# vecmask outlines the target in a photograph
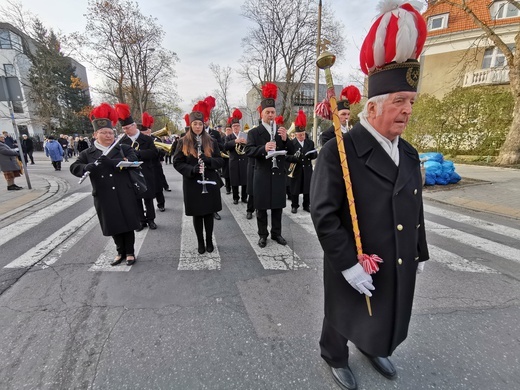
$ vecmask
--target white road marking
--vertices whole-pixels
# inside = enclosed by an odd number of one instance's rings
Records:
[[[455,271],[469,272],[480,273],[492,273],[496,274],[500,272],[488,267],[466,259],[453,253],[433,245],[429,244],[428,247],[430,256],[430,260],[438,262],[444,264],[451,269]],[[426,263],[426,268],[428,265],[426,261]]]
[[[285,216],[289,217],[293,222],[297,224],[310,234],[317,237],[310,213],[302,210],[303,209],[299,208],[297,213],[293,214],[290,207],[286,207],[283,212]]]
[[[89,271],[96,272],[128,272],[133,266],[127,266],[124,260],[120,265],[116,266],[111,266],[110,264],[113,260],[116,254],[116,248],[112,238],[110,238],[105,246],[103,251],[96,261],[89,269]],[[139,253],[149,229],[147,228],[135,233],[134,255],[138,258]],[[139,262],[139,258],[136,263]]]
[[[20,235],[49,218],[59,213],[67,208],[76,204],[86,197],[90,195],[90,193],[75,193],[57,202],[51,207],[47,207],[16,222],[12,225],[0,229],[0,246]]]
[[[498,257],[508,259],[516,262],[520,262],[520,250],[498,243],[492,241],[485,238],[474,235],[436,223],[435,222],[427,221],[426,226],[428,231],[430,231],[440,236],[452,239],[489,253]]]
[[[96,215],[94,207],[91,208],[54,233],[25,253],[4,267],[5,268],[27,268],[32,266],[39,262],[55,248],[63,242]]]
[[[178,268],[178,270],[221,270],[221,260],[214,234],[212,238],[215,249],[212,253],[206,252],[202,255],[198,253],[198,243],[193,224],[193,217],[185,215],[185,209],[183,205],[182,220],[182,227],[180,253]],[[215,225],[219,222],[216,220]]]
[[[230,197],[223,196],[222,198],[228,207],[243,233],[258,257],[264,269],[277,270],[295,270],[305,268],[309,268],[288,245],[283,246],[270,239],[267,240],[267,246],[263,248],[258,247],[258,231],[256,217],[250,220],[246,220],[246,205],[242,203],[235,205]]]
[[[468,224],[478,228],[496,233],[520,240],[520,230],[506,226],[486,221],[476,218],[459,213],[445,210],[437,207],[424,204],[424,211],[428,213],[447,218],[454,221]]]

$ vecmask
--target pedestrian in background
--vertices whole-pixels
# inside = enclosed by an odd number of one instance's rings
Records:
[[[25,134],[22,137],[21,143],[25,161],[27,165],[30,158],[31,164],[31,165],[35,164],[33,156],[34,146],[33,140]]]
[[[0,169],[3,173],[5,179],[7,183],[7,190],[20,190],[24,187],[20,187],[13,183],[16,177],[20,177],[22,173],[18,158],[18,150],[9,147],[5,142],[5,135],[1,133],[0,138]]]
[[[61,146],[64,152],[64,156],[63,156],[65,161],[68,162],[68,139],[66,135],[64,134],[60,134],[59,139],[58,137],[57,141]]]
[[[324,252],[324,285],[325,313],[320,341],[321,356],[329,364],[334,380],[344,389],[357,389],[356,380],[348,364],[349,354],[348,341],[356,346],[378,372],[388,379],[396,378],[397,372],[389,357],[407,337],[413,302],[417,274],[429,257],[426,241],[423,210],[421,173],[418,153],[411,145],[400,137],[411,115],[420,73],[420,65],[417,59],[426,38],[426,24],[420,13],[409,4],[401,6],[386,1],[380,4],[387,9],[376,22],[362,46],[361,67],[368,75],[368,100],[358,123],[342,137],[347,159],[352,192],[355,196],[355,210],[346,195],[346,186],[337,141],[332,139],[324,145],[317,160],[311,184],[311,214],[317,235]],[[377,25],[381,18],[398,20],[393,29]],[[394,53],[394,58],[379,56],[381,52]],[[414,39],[403,40],[395,39],[403,34]],[[369,297],[371,313],[365,296]],[[363,246],[356,241],[359,236]],[[357,221],[358,230],[353,221]]]
[[[192,216],[195,231],[197,238],[199,255],[208,252],[213,252],[214,248],[212,238],[214,223],[214,214],[222,209],[220,189],[222,183],[217,170],[223,166],[223,161],[217,141],[204,130],[204,110],[197,103],[190,114],[190,128],[180,140],[173,159],[174,168],[183,175],[183,190],[185,210],[185,215]],[[198,181],[205,180],[216,182],[215,185],[210,184],[202,185]],[[203,188],[207,189],[207,193],[203,193]],[[204,240],[204,229],[206,236]]]
[[[61,163],[63,158],[66,154],[60,143],[58,143],[53,135],[49,135],[47,139],[47,143],[45,145],[45,150],[46,156],[50,158],[52,164],[56,171],[61,171]]]

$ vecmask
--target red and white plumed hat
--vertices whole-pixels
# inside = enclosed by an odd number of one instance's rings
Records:
[[[368,75],[368,98],[375,96],[401,91],[416,91],[419,82],[420,66],[417,60],[421,54],[427,35],[426,23],[418,10],[423,6],[419,1],[411,0],[382,0],[379,4],[380,15],[373,24],[361,48],[360,55],[361,70]]]

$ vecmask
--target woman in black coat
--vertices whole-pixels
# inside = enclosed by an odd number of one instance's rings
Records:
[[[212,214],[222,209],[220,190],[222,184],[217,170],[224,165],[217,142],[208,134],[204,131],[203,122],[204,115],[199,111],[193,111],[190,115],[190,128],[184,137],[180,139],[173,160],[174,168],[183,175],[183,188],[185,211],[186,216],[193,216],[193,221],[198,243],[198,251],[201,255],[206,251],[210,252],[214,250],[212,239],[214,221]],[[212,181],[216,184],[205,184],[207,193],[203,193],[203,185],[198,182],[203,180]],[[206,240],[202,234],[205,226]]]
[[[115,138],[115,132],[111,127],[117,120],[117,115],[113,123],[110,117],[110,106],[105,103],[91,111],[91,117],[95,116],[93,123],[96,140],[90,148],[81,152],[77,159],[70,167],[71,174],[81,178],[88,170],[90,180],[92,184],[92,194],[94,198],[94,204],[100,223],[103,235],[113,237],[117,250],[117,255],[111,265],[116,266],[126,259],[126,264],[131,265],[135,263],[136,259],[134,252],[135,235],[133,231],[140,226],[138,205],[132,182],[128,170],[115,167],[122,160],[133,161],[138,161],[134,150],[129,145],[117,144],[107,155],[103,155],[114,142]]]

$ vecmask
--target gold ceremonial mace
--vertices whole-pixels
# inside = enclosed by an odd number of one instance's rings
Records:
[[[330,69],[334,64],[336,59],[335,55],[326,50],[326,45],[331,42],[325,41],[322,43],[323,51],[319,56],[316,62],[317,66],[325,72],[327,88],[327,94],[331,108],[334,126],[334,129],[342,171],[346,189],[346,193],[352,222],[358,259],[363,255],[360,233],[354,198],[345,148],[344,149],[343,135],[338,114],[337,104],[332,76]],[[369,296],[365,295],[369,316],[372,316],[372,310]]]

